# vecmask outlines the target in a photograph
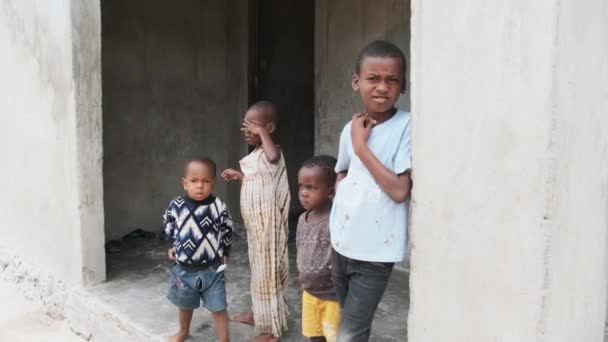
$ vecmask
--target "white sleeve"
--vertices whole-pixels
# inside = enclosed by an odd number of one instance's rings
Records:
[[[352,146],[350,134],[350,121],[343,129],[340,136],[339,148],[335,172],[338,173],[346,171],[349,169],[351,158],[351,154]]]
[[[401,174],[411,169],[411,121],[408,121],[399,142],[397,150],[394,157],[393,167],[393,171],[397,174]]]

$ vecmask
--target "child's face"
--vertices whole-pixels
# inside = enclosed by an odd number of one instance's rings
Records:
[[[204,163],[198,162],[191,162],[187,167],[185,175],[182,179],[183,187],[189,197],[195,200],[201,201],[209,197],[212,193],[214,189],[215,181],[211,167]]]
[[[367,114],[383,114],[391,112],[401,93],[403,82],[402,64],[400,59],[388,57],[365,57],[360,66],[359,74],[353,75],[352,86],[354,90],[359,92],[366,110]]]
[[[269,121],[265,113],[257,109],[253,108],[247,111],[244,119],[249,122],[258,127],[265,130],[271,135],[274,131],[275,125]],[[262,144],[260,136],[250,129],[244,129],[243,131],[244,139],[248,145],[258,146]]]
[[[328,184],[327,178],[322,169],[316,166],[314,167],[305,167],[301,168],[298,174],[299,198],[301,205],[308,211],[319,208],[328,203],[333,198],[334,192],[334,184]]]

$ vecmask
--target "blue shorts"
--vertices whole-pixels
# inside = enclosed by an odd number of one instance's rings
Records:
[[[227,309],[227,305],[224,274],[224,271],[217,272],[219,265],[213,265],[201,270],[195,271],[186,270],[180,264],[176,263],[170,267],[170,285],[167,298],[174,304],[182,309],[195,309],[200,307],[201,299],[204,307],[212,312],[219,312]]]

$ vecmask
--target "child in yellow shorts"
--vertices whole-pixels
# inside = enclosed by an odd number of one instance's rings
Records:
[[[334,170],[336,162],[335,158],[327,156],[316,156],[305,162],[299,171],[298,177],[299,191],[299,199],[306,212],[300,216],[297,228],[297,266],[299,274],[299,280],[303,288],[302,311],[302,325],[303,335],[312,341],[319,342],[325,341],[332,342],[336,340],[340,316],[339,311],[339,306],[331,277],[331,264],[332,250],[329,232],[329,217],[335,188],[336,174]]]

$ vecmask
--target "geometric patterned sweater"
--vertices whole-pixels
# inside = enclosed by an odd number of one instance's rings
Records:
[[[176,253],[176,259],[181,264],[212,264],[220,261],[221,256],[229,256],[233,233],[233,222],[225,204],[218,198],[212,195],[202,201],[197,201],[185,196],[179,196],[171,201],[163,217],[163,235],[166,240],[173,239],[173,243]]]

